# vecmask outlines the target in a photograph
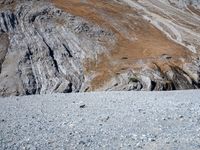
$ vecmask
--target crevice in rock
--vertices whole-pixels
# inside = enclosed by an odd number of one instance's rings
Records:
[[[0,73],[1,75],[2,67],[2,63],[4,62],[0,61]]]
[[[32,69],[28,72],[23,72],[22,74],[22,70],[20,70],[24,68],[22,66],[24,65],[21,61],[20,64],[21,65],[18,70],[19,76],[21,80],[24,92],[24,94],[29,95],[35,95],[37,92],[37,85],[35,77],[33,74]]]
[[[176,90],[176,88],[173,82],[171,84],[172,90]]]
[[[5,60],[6,55],[5,53],[5,56],[2,57],[2,59],[0,59],[0,75],[2,71],[2,65]]]
[[[36,91],[35,95],[36,93],[40,94],[41,88],[41,86],[38,81],[38,77],[36,75],[34,71],[33,64],[33,59],[32,61],[33,53],[31,51],[30,47],[28,45],[28,57],[31,62],[31,66],[34,82],[35,80],[36,86]]]
[[[17,23],[18,25],[18,20],[16,16],[15,16],[12,12],[10,16],[9,14],[10,23],[13,29],[15,29],[16,25]]]
[[[172,80],[174,84],[175,88],[175,89],[179,90],[188,89],[195,89],[195,84],[194,86],[192,82],[191,84],[185,76],[189,77],[191,79],[189,75],[183,70],[176,66],[170,66],[172,70],[174,75],[173,76]]]
[[[48,48],[50,57],[52,58],[54,65],[55,68],[58,73],[59,71],[59,69],[58,64],[54,56],[54,51],[53,50],[48,44],[43,37],[43,41]]]
[[[156,84],[158,84],[154,81],[151,81],[151,91],[152,91],[156,88]]]
[[[29,95],[39,94],[40,92],[41,87],[38,85],[37,78],[34,73],[34,70],[32,62],[33,53],[32,53],[30,48],[28,45],[24,58],[20,61],[18,71],[19,77],[21,80],[24,92],[24,94]]]
[[[2,29],[0,29],[0,33],[4,33],[6,32]]]
[[[31,60],[31,56],[34,54],[31,52],[29,45],[28,48],[28,53],[26,53],[29,60]]]
[[[73,57],[68,47],[64,44],[62,44],[65,49],[67,52],[69,56],[69,57]]]
[[[8,50],[9,42],[8,35],[3,33],[4,34],[0,34],[0,75],[2,71],[2,65],[4,62],[6,58],[7,52],[8,54]]]
[[[64,90],[63,93],[70,93],[74,90],[72,88],[73,84],[71,83],[69,83],[67,89]]]
[[[3,19],[4,25],[7,31],[9,31],[8,25],[6,21],[5,14],[6,13],[2,12],[1,15]]]

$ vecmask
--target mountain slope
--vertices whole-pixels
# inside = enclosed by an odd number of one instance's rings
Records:
[[[190,89],[199,88],[199,72],[200,30],[199,26],[200,20],[200,16],[199,1],[163,1],[151,0],[147,1],[137,0],[110,0],[106,1],[94,0],[81,1],[77,0],[42,0],[38,1],[18,0],[0,0],[0,7],[0,95],[4,96],[13,95],[22,95],[37,94],[57,92],[72,92],[116,90],[163,90]]]

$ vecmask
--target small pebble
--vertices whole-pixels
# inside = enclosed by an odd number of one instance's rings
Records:
[[[79,106],[81,107],[79,108],[85,108],[87,106],[84,104]]]
[[[179,118],[183,118],[185,116],[180,115]]]
[[[80,141],[79,144],[81,144],[85,145],[86,143],[84,141]]]

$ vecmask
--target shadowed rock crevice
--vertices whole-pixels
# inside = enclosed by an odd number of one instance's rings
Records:
[[[3,17],[3,22],[6,29],[6,31],[10,30],[8,29],[8,25],[5,19],[5,14],[3,13],[1,13],[2,19]]]
[[[5,35],[4,33],[0,33],[0,75],[2,70],[2,65],[4,62],[6,58],[5,58],[7,54],[8,50],[9,42],[8,36],[5,32]]]
[[[189,77],[187,73],[182,70],[178,67],[171,66],[171,67],[173,74],[172,80],[176,89],[178,90],[189,89],[194,89],[199,87],[194,87],[196,86],[192,83],[194,83],[190,77]]]
[[[69,57],[73,57],[68,47],[64,44],[62,44],[67,52],[69,56]]]
[[[69,83],[67,88],[62,92],[65,93],[69,93],[73,92],[72,84],[73,85],[72,83]]]
[[[12,13],[12,15],[11,13],[9,17],[12,28],[14,29],[18,23],[17,17]]]
[[[23,86],[24,94],[27,95],[31,95],[36,94],[39,90],[37,86],[36,78],[33,71],[32,64],[32,55],[34,55],[30,52],[30,48],[28,48],[28,50],[25,55],[23,59],[23,61],[22,59],[19,63],[18,73],[19,71],[19,77],[21,80]]]
[[[3,33],[11,31],[13,31],[19,23],[17,18],[15,14],[9,10],[5,12],[1,12],[0,14],[1,18],[0,23],[0,31]]]
[[[43,41],[48,48],[49,52],[49,56],[51,57],[54,64],[54,66],[57,72],[59,72],[59,69],[58,64],[54,56],[54,51],[47,43],[43,37]]]

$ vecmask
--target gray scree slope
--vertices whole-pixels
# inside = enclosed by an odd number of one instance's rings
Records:
[[[200,91],[195,91],[160,92],[124,92],[96,93],[74,94],[59,94],[39,96],[0,98],[0,149],[29,149],[34,150],[39,149],[43,150],[64,149],[124,149],[168,150],[200,150]]]

